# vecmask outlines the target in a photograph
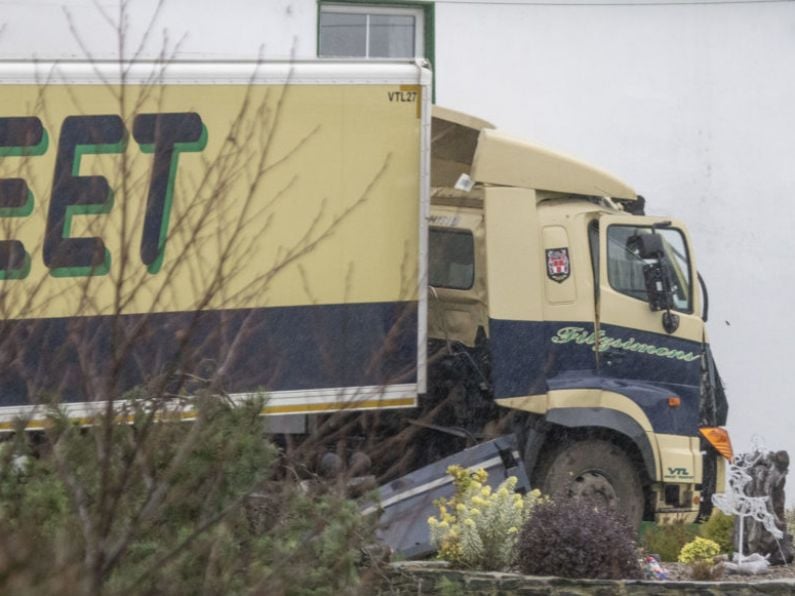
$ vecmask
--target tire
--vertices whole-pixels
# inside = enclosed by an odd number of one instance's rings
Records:
[[[578,498],[589,499],[597,505],[614,508],[623,513],[635,531],[639,529],[644,510],[644,494],[637,468],[623,449],[607,440],[583,440],[564,445],[552,454],[544,463],[539,471],[542,476],[535,484],[541,489],[542,493],[554,498]]]

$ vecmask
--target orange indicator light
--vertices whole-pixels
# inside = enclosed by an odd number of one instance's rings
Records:
[[[728,460],[731,461],[733,457],[733,449],[728,432],[725,428],[719,427],[703,427],[699,429],[699,433],[722,455]]]

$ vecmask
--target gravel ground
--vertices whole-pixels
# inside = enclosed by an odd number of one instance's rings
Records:
[[[747,575],[724,572],[721,577],[715,579],[720,581],[743,582],[752,582],[764,580],[795,579],[795,563],[787,566],[777,566],[769,567],[766,573],[755,575]],[[663,567],[669,571],[669,580],[680,581],[692,581],[689,571],[688,565],[677,563],[663,563]]]

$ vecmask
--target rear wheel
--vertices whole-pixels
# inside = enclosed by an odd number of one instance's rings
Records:
[[[643,490],[636,466],[622,448],[608,441],[592,439],[579,441],[564,445],[550,456],[539,469],[541,476],[536,483],[543,493],[555,498],[577,498],[590,501],[598,506],[615,509],[622,512],[635,530],[639,528],[644,509]]]

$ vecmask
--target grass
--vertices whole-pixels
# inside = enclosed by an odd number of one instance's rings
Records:
[[[659,556],[660,560],[666,562],[676,562],[681,548],[699,534],[699,526],[695,524],[689,524],[679,521],[662,525],[650,524],[643,524],[641,530],[640,543],[645,552]]]

